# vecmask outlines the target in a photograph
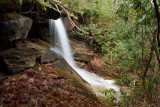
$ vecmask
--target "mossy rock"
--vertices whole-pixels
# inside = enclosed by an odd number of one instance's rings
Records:
[[[4,19],[5,20],[15,20],[19,18],[20,18],[21,15],[15,12],[11,12],[13,13],[6,13],[2,14],[2,16]]]
[[[22,6],[22,1],[24,0],[0,0],[0,7],[6,10],[15,10],[19,8],[20,8],[21,4]]]
[[[57,69],[58,73],[58,75],[61,77],[65,77],[63,78],[69,79],[70,83],[71,82],[77,87],[85,91],[86,92],[80,93],[78,94],[81,94],[87,97],[98,101],[98,100],[96,96],[92,90],[91,91],[91,87],[90,89],[85,82],[73,68],[63,59],[65,58],[59,58],[59,61],[55,64],[52,65]]]
[[[32,39],[28,40],[38,45],[45,47],[49,49],[53,46],[52,45],[48,43],[41,40],[42,39],[38,39],[34,38],[36,39]]]
[[[10,74],[15,74],[21,72],[22,72],[27,69],[30,68],[34,67],[37,63],[50,63],[54,62],[56,55],[54,52],[46,48],[31,42],[25,40],[23,41],[17,41],[15,45],[17,47],[15,48],[9,49],[1,52],[0,55],[0,66],[4,66],[2,67],[4,68],[0,69],[0,72],[2,72]]]

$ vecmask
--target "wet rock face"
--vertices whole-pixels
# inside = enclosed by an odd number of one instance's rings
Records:
[[[15,10],[19,8],[20,8],[21,4],[22,6],[22,1],[24,0],[0,0],[0,7],[6,10]]]
[[[54,58],[55,54],[51,51],[45,47],[32,43],[28,41],[23,41],[16,44],[18,46],[15,48],[9,49],[1,52],[0,55],[0,66],[3,66],[3,69],[0,69],[0,71],[6,73],[11,74],[15,74],[23,71],[28,68],[34,67],[36,64],[37,63],[47,63],[52,61],[56,58]]]
[[[26,39],[28,35],[29,30],[30,31],[32,24],[32,19],[29,18],[24,16],[20,15],[18,19],[10,20],[2,20],[0,23],[1,23],[0,36],[1,34],[0,39],[1,41],[5,40],[8,41],[12,41],[20,39]]]
[[[56,62],[53,64],[51,65],[57,69],[58,73],[59,76],[62,77],[69,79],[71,83],[75,85],[77,87],[83,90],[84,90],[86,91],[82,93],[78,93],[81,94],[89,98],[93,99],[97,101],[98,100],[96,96],[93,91],[94,90],[91,90],[90,86],[87,86],[87,84],[85,82],[75,70],[68,64],[66,60],[62,57],[63,58],[58,58],[57,62]]]

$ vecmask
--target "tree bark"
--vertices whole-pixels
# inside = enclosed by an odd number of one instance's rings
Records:
[[[159,10],[156,0],[153,0],[154,5],[156,13],[157,20],[158,28],[157,38],[158,46],[159,49],[158,49],[160,52],[160,41],[159,37],[160,29],[160,17]]]
[[[150,63],[152,59],[153,54],[153,50],[154,48],[152,44],[151,49],[150,56],[145,69],[144,72],[142,79],[143,81],[143,85],[145,93],[146,94],[145,82],[147,73],[150,65]]]
[[[145,69],[144,72],[142,79],[143,83],[142,81],[144,92],[144,103],[145,103],[147,99],[147,95],[146,84],[146,79],[147,73],[150,65],[151,59],[152,61],[153,51],[153,46],[151,46],[151,49],[150,56]]]
[[[144,38],[143,31],[144,33],[143,29],[143,25],[142,28],[142,68],[143,70],[144,62],[143,64],[144,58]]]

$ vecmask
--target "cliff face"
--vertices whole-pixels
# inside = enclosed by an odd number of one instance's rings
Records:
[[[21,39],[26,39],[31,28],[33,20],[32,22],[32,19],[29,18],[21,15],[19,13],[17,17],[18,18],[10,19],[6,19],[5,21],[5,19],[1,21],[1,26],[2,26],[0,30],[1,33],[0,34],[1,35],[0,40],[6,39],[6,40],[10,42]],[[17,13],[11,13],[9,14],[8,15],[9,18],[9,15],[13,14],[13,15]],[[6,16],[3,17],[7,17],[7,15],[8,14],[5,14]]]
[[[24,0],[1,0],[0,3],[0,54],[1,52],[0,58],[1,66],[5,64],[4,69],[1,69],[1,72],[12,74],[19,72],[31,67],[34,67],[37,58],[42,56],[43,54],[44,53],[40,53],[45,50],[46,52],[50,50],[48,48],[48,50],[42,46],[39,45],[39,48],[33,49],[35,48],[32,48],[37,46],[34,42],[36,41],[29,42],[25,41],[31,38],[37,37],[40,38],[42,37],[40,35],[36,36],[29,34],[29,32],[32,31],[37,28],[39,21],[35,19],[38,18],[43,20],[43,22],[47,23],[50,18],[56,19],[60,17],[60,13],[55,9],[49,6],[46,7],[46,11],[42,10],[43,4],[41,4],[37,2],[35,3],[31,2],[27,2],[27,0],[23,1]],[[43,28],[41,29],[36,30],[33,32],[39,32],[43,30]],[[19,44],[23,46],[24,47],[20,47],[16,45]],[[47,36],[48,35],[43,35],[43,37]],[[30,45],[30,47],[27,46]],[[27,36],[30,35],[32,36]],[[26,44],[28,45],[23,45]]]

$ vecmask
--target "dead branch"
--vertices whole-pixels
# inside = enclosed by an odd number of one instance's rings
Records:
[[[86,34],[86,32],[77,26],[72,19],[71,20],[70,14],[63,6],[59,5],[66,13],[68,18],[69,18],[69,20],[73,26],[74,26],[79,30],[85,34]]]

